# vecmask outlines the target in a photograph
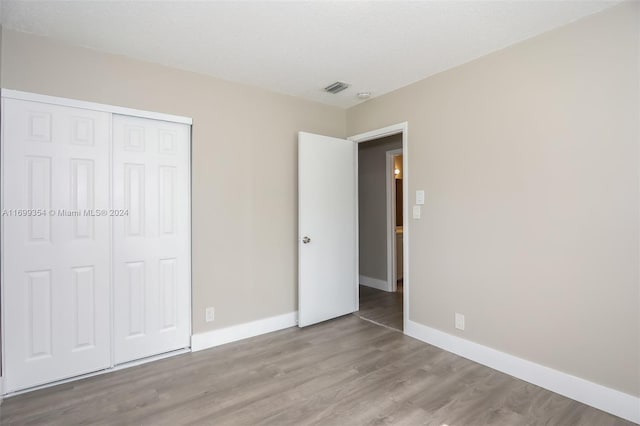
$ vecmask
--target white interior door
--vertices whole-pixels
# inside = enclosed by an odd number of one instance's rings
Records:
[[[117,364],[190,346],[190,146],[190,126],[156,120],[113,115],[113,206],[116,211],[122,210],[125,215],[114,218],[113,235],[114,281],[115,359]]]
[[[3,98],[2,181],[2,252],[4,300],[4,392],[10,392],[110,367],[109,281],[110,277],[109,247],[110,231],[109,217],[92,217],[91,209],[109,209],[109,113]]]
[[[357,233],[356,222],[357,209],[356,172],[357,150],[355,142],[300,132],[298,160],[299,234],[299,326],[306,326],[357,311]]]

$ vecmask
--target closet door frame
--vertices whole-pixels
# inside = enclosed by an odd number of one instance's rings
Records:
[[[72,99],[39,94],[3,88],[0,92],[0,97],[51,104],[62,106],[72,107],[123,115],[159,120],[183,124],[192,125],[192,118],[181,116],[163,113],[135,109],[110,105]]]
[[[193,122],[192,118],[188,117],[116,106],[15,90],[1,88],[0,93],[0,101],[6,99],[13,99],[109,113],[110,130],[109,141],[112,146],[112,123],[114,114],[151,119],[192,126]],[[110,323],[111,331],[109,336],[111,343],[111,364],[109,369],[61,380],[15,392],[10,395],[15,395],[67,382],[81,379],[164,358],[170,356],[191,351],[191,347],[166,354],[160,354],[143,359],[136,360],[125,364],[115,365],[114,350],[114,295],[113,282],[110,282],[110,299],[109,303],[111,315]],[[189,183],[188,200],[189,216],[188,249],[189,266],[188,271],[188,311],[189,337],[192,341],[192,240],[192,129],[189,128],[189,144],[188,179]],[[5,284],[4,263],[5,245],[4,238],[0,238],[0,279],[1,339],[0,402],[5,394],[2,381],[6,364],[6,358],[5,330],[7,326],[5,315]],[[4,111],[2,111],[2,120],[0,120],[0,160],[4,159]],[[110,181],[109,196],[111,205],[113,204],[112,195],[112,167],[113,157],[111,145],[108,162],[110,170],[109,183]],[[0,189],[6,181],[5,171],[3,167],[0,171]],[[5,220],[0,216],[0,232],[4,235]],[[109,260],[111,280],[113,276],[113,260],[111,255]],[[4,209],[4,195],[0,193],[0,211]],[[110,217],[109,229],[113,230],[113,221]],[[111,251],[113,245],[113,236],[110,236]]]

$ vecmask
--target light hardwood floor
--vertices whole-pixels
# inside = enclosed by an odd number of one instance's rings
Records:
[[[182,355],[148,364],[6,399],[0,407],[0,424],[5,425],[41,424],[62,425],[88,424],[195,425],[435,425],[585,425],[602,426],[631,424],[620,419],[423,343],[397,332],[350,315],[303,329],[292,328],[200,352]]]
[[[403,291],[402,281],[398,281],[398,291],[393,293],[384,291],[361,285],[359,287],[359,310],[356,315],[397,330],[403,331]]]

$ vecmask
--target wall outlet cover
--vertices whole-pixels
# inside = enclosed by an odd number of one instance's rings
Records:
[[[465,317],[464,315],[459,313],[455,313],[455,328],[460,330],[464,330],[465,328]]]
[[[214,307],[207,307],[205,311],[205,318],[206,322],[211,322],[215,320],[215,312]]]

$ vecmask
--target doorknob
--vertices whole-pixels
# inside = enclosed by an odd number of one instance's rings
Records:
[[[302,239],[302,242],[305,244],[307,244],[311,242],[311,240],[308,236],[304,236]]]

